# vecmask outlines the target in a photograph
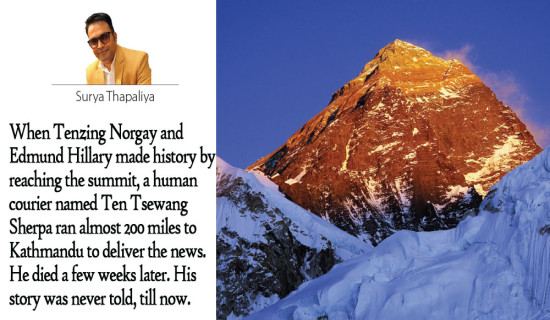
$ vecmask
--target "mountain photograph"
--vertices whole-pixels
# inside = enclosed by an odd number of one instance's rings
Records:
[[[467,1],[470,7],[459,8],[448,4],[419,5],[352,2],[328,4],[296,3],[259,4],[239,1],[218,5],[217,148],[217,319],[550,319],[550,148],[550,107],[550,91],[543,85],[550,67],[543,54],[550,53],[548,38],[549,23],[540,9],[548,4],[491,6]]]

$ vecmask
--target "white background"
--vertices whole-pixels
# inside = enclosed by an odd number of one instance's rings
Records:
[[[2,111],[1,182],[2,192],[0,228],[0,256],[2,260],[0,271],[0,315],[22,319],[89,319],[162,318],[215,319],[215,166],[208,170],[197,163],[192,171],[182,165],[159,166],[147,165],[124,166],[112,164],[107,171],[100,165],[37,165],[25,164],[9,165],[10,147],[23,145],[22,141],[13,141],[9,122],[30,122],[33,128],[52,129],[53,122],[62,122],[73,128],[89,126],[99,129],[108,129],[108,124],[121,122],[130,129],[175,129],[183,121],[185,140],[169,142],[156,140],[155,145],[181,152],[198,152],[199,146],[204,146],[207,152],[215,153],[215,98],[216,90],[215,67],[215,0],[203,1],[90,1],[86,2],[64,1],[4,2],[1,9],[4,16],[1,20],[2,42],[0,53],[3,75],[1,79]],[[10,240],[28,244],[35,236],[9,234],[9,219],[20,215],[26,222],[41,223],[81,223],[87,215],[102,223],[118,221],[156,223],[168,216],[172,223],[196,223],[200,231],[194,236],[118,237],[129,246],[146,246],[155,240],[167,247],[204,247],[207,259],[193,260],[114,259],[52,260],[10,259]],[[34,199],[38,194],[44,199],[64,198],[87,199],[94,193],[87,189],[65,189],[57,195],[49,188],[8,188],[10,176],[30,176],[35,168],[50,175],[64,176],[72,169],[81,176],[102,175],[123,176],[131,172],[139,176],[148,175],[154,168],[168,176],[198,176],[200,189],[196,190],[181,189],[143,190],[139,192],[153,200],[189,200],[189,215],[183,218],[174,213],[159,212],[89,213],[31,212],[12,213],[7,208],[10,199]],[[179,84],[175,86],[131,86],[113,88],[118,92],[135,93],[139,90],[156,95],[154,103],[110,103],[76,102],[76,90],[94,94],[108,89],[102,86],[85,87],[85,68],[96,59],[87,44],[84,21],[93,12],[107,12],[112,17],[119,45],[149,53],[153,84]],[[51,270],[56,263],[63,270],[77,262],[81,271],[118,271],[124,263],[134,272],[139,263],[163,271],[171,271],[174,264],[187,264],[198,272],[198,281],[193,283],[103,283],[96,280],[90,283],[45,282],[10,282],[9,265],[20,264],[30,267],[40,264]],[[136,311],[128,307],[91,306],[79,307],[47,307],[42,298],[36,312],[31,307],[9,306],[9,296],[14,293],[53,294],[100,294],[119,293],[120,289],[134,287],[134,302],[141,292],[151,287],[157,287],[157,294],[188,294],[193,304],[185,307],[137,307]],[[94,245],[101,248],[110,237],[50,235],[34,242],[39,246],[68,246],[74,238],[81,246]],[[46,140],[23,143],[34,152],[55,152],[61,145],[101,147],[95,142],[84,143]],[[135,144],[108,141],[101,152],[136,152]],[[105,189],[96,191],[126,198],[132,190]],[[52,84],[71,84],[59,86]]]

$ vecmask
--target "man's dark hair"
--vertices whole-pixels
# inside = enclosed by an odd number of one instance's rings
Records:
[[[105,13],[95,13],[93,14],[88,18],[87,17],[85,31],[86,29],[86,35],[88,35],[88,29],[91,24],[98,22],[104,22],[108,24],[111,30],[111,32],[114,32],[114,28],[112,22],[112,21],[109,15]]]

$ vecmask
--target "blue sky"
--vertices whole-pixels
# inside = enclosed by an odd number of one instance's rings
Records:
[[[359,73],[381,48],[397,38],[425,48],[438,56],[458,58],[465,63],[493,89],[499,98],[512,108],[527,125],[542,147],[550,146],[550,84],[548,77],[550,70],[550,1],[390,1],[252,1],[217,1],[217,154],[232,165],[243,168],[279,147],[308,120],[327,106],[333,93]]]

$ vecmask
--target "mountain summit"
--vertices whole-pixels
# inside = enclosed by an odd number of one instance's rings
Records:
[[[436,230],[454,227],[465,215],[475,213],[483,195],[507,172],[532,158],[541,151],[532,136],[510,108],[504,105],[481,80],[459,61],[442,59],[421,48],[400,40],[395,40],[377,53],[372,61],[368,62],[359,75],[333,94],[329,105],[295,133],[278,149],[254,163],[247,169],[261,171],[279,186],[280,190],[294,202],[351,233],[376,244],[397,230]]]

